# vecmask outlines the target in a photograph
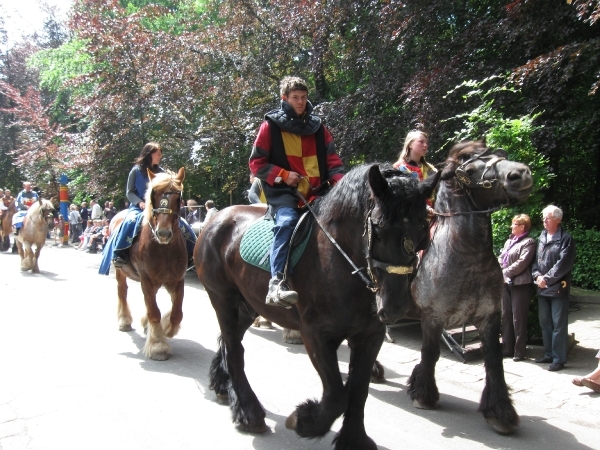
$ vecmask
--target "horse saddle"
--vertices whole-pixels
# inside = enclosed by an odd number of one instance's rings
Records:
[[[249,226],[243,235],[240,246],[240,253],[243,260],[250,264],[270,272],[270,250],[274,237],[273,229],[274,223],[273,217],[268,212]],[[286,267],[294,267],[300,259],[308,243],[312,229],[312,214],[307,211],[300,218],[296,226],[291,239]]]

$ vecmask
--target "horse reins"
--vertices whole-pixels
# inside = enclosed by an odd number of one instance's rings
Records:
[[[370,209],[365,220],[365,232],[367,235],[367,251],[366,249],[367,268],[364,267],[358,268],[347,254],[343,250],[323,225],[314,211],[312,207],[302,194],[296,190],[296,194],[303,202],[313,216],[316,222],[330,241],[344,257],[353,268],[352,275],[358,274],[365,284],[368,289],[375,293],[380,290],[376,277],[374,276],[372,268],[377,267],[391,274],[406,275],[412,274],[414,270],[414,266],[396,266],[379,261],[371,257],[372,237],[372,229],[373,223]],[[366,269],[368,276],[363,273]]]

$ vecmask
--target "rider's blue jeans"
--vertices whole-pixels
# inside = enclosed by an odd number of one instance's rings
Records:
[[[271,274],[274,278],[278,272],[283,274],[289,248],[289,243],[295,227],[299,219],[299,209],[287,207],[282,207],[277,210],[275,217],[275,224],[273,228],[274,238],[271,248],[270,255]]]

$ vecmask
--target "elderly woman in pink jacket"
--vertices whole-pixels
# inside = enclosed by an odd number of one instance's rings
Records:
[[[521,361],[525,359],[527,336],[527,321],[530,301],[534,290],[531,268],[536,252],[536,240],[527,236],[531,226],[531,218],[525,214],[515,215],[512,220],[511,235],[505,244],[498,259],[501,266],[504,278],[504,288],[502,304],[502,328],[503,356],[512,357],[514,361]]]

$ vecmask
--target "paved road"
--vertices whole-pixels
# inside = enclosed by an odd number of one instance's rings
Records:
[[[140,325],[127,334],[116,330],[116,284],[113,273],[106,278],[95,273],[101,256],[51,246],[43,249],[40,261],[41,274],[20,273],[18,256],[0,253],[0,450],[76,449],[131,450],[243,449],[274,450],[330,449],[332,439],[341,422],[337,420],[331,432],[321,440],[302,440],[284,426],[285,419],[298,403],[321,394],[320,382],[302,346],[282,344],[280,330],[251,329],[245,339],[247,375],[267,411],[267,422],[272,431],[258,436],[240,432],[231,424],[228,407],[216,404],[213,392],[208,389],[208,367],[215,350],[218,326],[207,296],[193,273],[187,276],[182,331],[172,341],[174,356],[166,362],[149,361],[141,355],[144,339]],[[600,304],[581,303],[570,316],[570,330],[580,342],[571,352],[567,369],[553,374],[531,361],[517,363],[505,360],[506,377],[523,424],[517,434],[507,437],[495,434],[476,410],[485,377],[481,357],[462,365],[444,348],[436,373],[441,396],[439,410],[425,411],[414,409],[405,393],[407,380],[419,357],[420,333],[418,324],[392,329],[395,343],[385,343],[379,358],[387,369],[387,383],[371,386],[366,408],[366,430],[382,449],[518,449],[531,450],[600,448],[600,395],[570,384],[571,377],[589,372],[596,364],[594,356],[600,346]],[[144,312],[139,284],[130,283],[131,312],[137,322]],[[339,352],[341,370],[345,373],[348,367],[348,348],[342,347]],[[168,296],[160,291],[161,310],[168,310]],[[528,357],[538,357],[540,348],[530,348]]]

